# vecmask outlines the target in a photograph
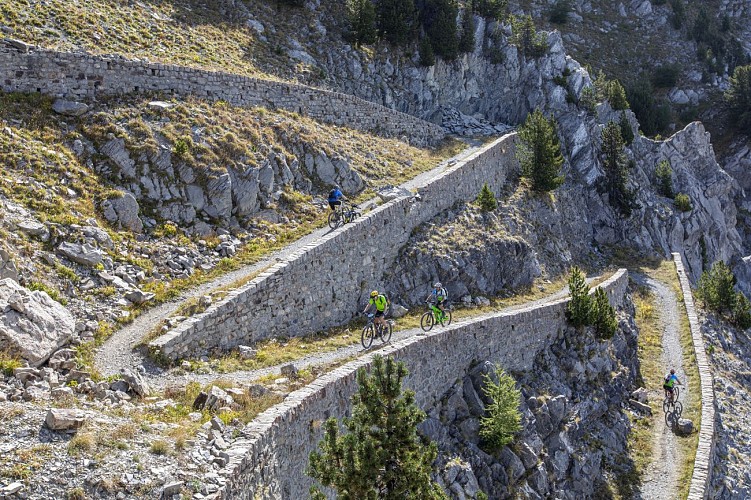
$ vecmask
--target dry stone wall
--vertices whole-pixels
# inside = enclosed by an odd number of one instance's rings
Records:
[[[324,122],[390,136],[407,136],[414,145],[434,144],[444,137],[445,131],[439,126],[420,119],[353,96],[296,84],[252,78],[173,65],[126,59],[119,56],[98,56],[81,53],[58,52],[30,46],[16,41],[4,40],[0,45],[0,88],[7,92],[36,92],[69,99],[89,100],[101,95],[118,95],[141,92],[155,92],[179,96],[191,95],[210,100],[223,100],[233,105],[246,107],[259,106],[282,109],[302,114]]]
[[[704,340],[699,323],[687,274],[684,267],[682,255],[674,252],[673,257],[681,287],[688,318],[699,373],[701,392],[701,418],[699,428],[699,438],[688,498],[690,500],[702,500],[709,497],[715,446],[715,396],[713,379],[704,345]]]
[[[357,389],[355,375],[358,368],[371,366],[373,357],[372,353],[349,363],[325,375],[304,388],[289,395],[284,402],[264,412],[246,427],[247,439],[237,441],[229,451],[230,463],[222,470],[227,482],[215,498],[282,499],[306,497],[311,481],[305,474],[310,451],[314,450],[322,436],[321,423],[329,417],[341,418],[349,413],[351,397]],[[388,346],[378,353],[405,362],[410,372],[404,384],[416,392],[416,405],[425,409],[433,408],[449,387],[464,377],[473,361],[489,360],[498,363],[509,372],[524,372],[530,370],[539,351],[560,337],[565,326],[565,309],[568,299],[561,299],[542,305],[530,306],[511,312],[496,313],[463,322],[424,335],[416,335]],[[612,306],[619,307],[623,302],[628,284],[627,270],[620,270],[600,286],[607,291]]]
[[[349,322],[363,304],[372,289],[382,290],[384,270],[391,266],[414,228],[460,201],[474,199],[485,181],[497,193],[510,175],[516,175],[518,164],[514,154],[515,134],[510,134],[495,141],[447,170],[418,189],[419,198],[402,197],[379,207],[360,219],[337,230],[288,257],[201,314],[187,320],[149,345],[170,359],[197,357],[211,351],[224,351],[242,344],[250,344],[271,337],[305,335]]]

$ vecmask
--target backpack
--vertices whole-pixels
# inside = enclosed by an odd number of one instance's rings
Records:
[[[332,189],[329,194],[328,197],[329,200],[333,200],[336,199],[336,189]]]

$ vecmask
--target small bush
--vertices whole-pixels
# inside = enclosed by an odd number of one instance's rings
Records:
[[[79,431],[68,443],[68,453],[75,456],[83,453],[92,451],[96,446],[96,438],[94,434],[90,432],[85,432]]]
[[[682,212],[688,212],[692,210],[692,205],[690,199],[687,194],[680,193],[675,196],[674,203],[675,207]]]
[[[607,92],[607,98],[611,106],[615,110],[624,110],[629,109],[629,104],[625,90],[618,80],[613,80],[608,83]]]
[[[668,160],[661,160],[658,164],[655,170],[656,181],[659,194],[672,199],[674,195],[672,183],[672,169]]]
[[[732,311],[731,322],[736,326],[743,329],[751,328],[751,303],[747,297],[742,292],[737,292],[735,298]]]
[[[77,487],[72,489],[67,492],[67,499],[70,500],[84,500],[87,498],[84,489],[80,487]]]
[[[15,368],[20,368],[22,365],[20,359],[10,354],[6,351],[0,351],[0,370],[4,375],[9,376],[13,375]]]
[[[565,24],[568,20],[568,16],[572,8],[570,0],[557,0],[555,4],[551,8],[549,15],[549,19],[551,23],[558,24]]]
[[[585,110],[590,114],[594,114],[597,104],[597,98],[595,89],[591,86],[587,86],[582,89],[581,94],[579,100],[579,104],[581,108]]]
[[[579,327],[589,324],[590,316],[590,307],[589,287],[586,283],[585,274],[577,267],[573,267],[568,281],[570,297],[571,297],[567,307],[566,314],[568,321],[574,326]]]
[[[151,443],[150,450],[151,453],[157,455],[164,455],[168,454],[170,450],[170,446],[168,442],[164,440],[158,439]]]
[[[516,383],[514,379],[503,371],[500,367],[496,367],[495,375],[498,380],[497,384],[489,375],[485,374],[485,384],[483,388],[484,394],[493,401],[486,407],[486,415],[480,419],[480,436],[490,449],[498,450],[512,442],[514,437],[521,429],[521,413],[519,409],[521,394],[520,390],[516,388]]]
[[[606,292],[601,288],[596,288],[592,302],[591,317],[591,322],[594,327],[596,334],[602,339],[612,338],[616,331],[618,323],[617,322],[614,309],[610,304]]]
[[[189,142],[193,141],[190,139],[176,139],[174,146],[173,151],[176,157],[183,159],[187,158],[190,149]]]
[[[420,42],[419,50],[420,60],[420,65],[427,67],[433,66],[435,63],[435,55],[430,40],[425,36]]]
[[[656,68],[652,75],[652,84],[658,88],[671,88],[675,86],[680,75],[680,67],[677,65],[664,65]]]
[[[48,296],[54,300],[65,306],[68,302],[66,298],[62,296],[58,290],[53,288],[52,287],[40,282],[33,281],[26,287],[32,291],[41,291],[47,293]]]
[[[706,308],[719,313],[727,312],[730,307],[735,303],[735,288],[736,279],[729,267],[723,261],[719,261],[714,264],[710,270],[703,273],[699,281],[696,294],[703,303]]]
[[[487,182],[485,182],[477,198],[477,201],[482,211],[487,212],[494,211],[497,207],[497,203],[496,198],[494,194],[490,188]]]
[[[631,145],[635,136],[633,130],[625,112],[622,112],[620,121],[619,125],[622,137],[626,146]]]

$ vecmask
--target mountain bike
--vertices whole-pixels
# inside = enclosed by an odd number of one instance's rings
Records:
[[[426,302],[428,309],[421,317],[420,324],[423,331],[430,331],[435,324],[441,324],[441,326],[447,326],[451,324],[452,314],[447,303],[444,307],[444,311],[440,310],[434,302]]]
[[[380,325],[374,323],[375,313],[369,313],[367,322],[362,331],[361,337],[361,341],[363,348],[367,349],[371,346],[376,335],[379,336],[384,344],[389,342],[391,338],[393,330],[393,323],[389,320],[384,322],[384,324]]]
[[[673,391],[671,396],[665,396],[663,403],[663,410],[666,414],[675,412],[680,415],[682,412],[682,404],[678,400],[679,394],[680,392],[678,386],[674,386]],[[680,409],[678,412],[678,407]]]
[[[342,202],[328,215],[328,224],[331,229],[335,229],[341,225],[352,222],[356,218],[361,216],[360,207],[355,204],[350,204],[345,208],[344,202]]]

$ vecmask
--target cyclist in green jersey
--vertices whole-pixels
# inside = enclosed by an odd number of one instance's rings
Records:
[[[385,323],[385,314],[390,304],[385,295],[381,294],[376,290],[373,290],[370,295],[370,299],[367,305],[363,311],[364,315],[370,310],[371,306],[375,306],[375,310],[374,323],[383,326]]]

